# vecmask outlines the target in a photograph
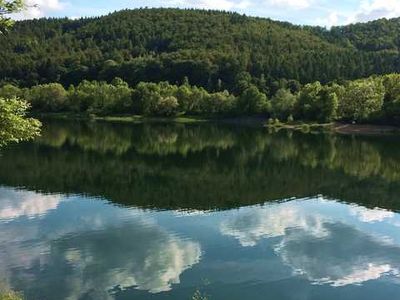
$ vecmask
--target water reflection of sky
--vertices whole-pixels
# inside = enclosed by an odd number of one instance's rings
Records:
[[[327,200],[320,197],[268,204],[220,212],[178,211],[155,211],[115,206],[103,200],[78,196],[49,195],[3,187],[0,192],[0,280],[11,287],[24,290],[28,298],[65,299],[106,299],[126,293],[144,293],[149,296],[162,298],[167,295],[185,295],[186,299],[201,285],[217,298],[241,289],[230,298],[237,299],[249,291],[255,300],[264,294],[253,292],[265,288],[274,296],[292,300],[289,291],[278,290],[278,283],[291,287],[298,286],[298,292],[318,288],[331,289],[336,292],[349,287],[356,289],[371,283],[382,284],[382,288],[375,288],[375,295],[387,296],[388,291],[399,291],[400,281],[400,214],[378,208],[374,209]]]
[[[399,275],[400,265],[400,249],[399,216],[391,212],[379,209],[369,209],[357,206],[340,204],[336,202],[324,200],[308,199],[268,205],[262,207],[242,209],[236,216],[221,223],[221,232],[225,235],[234,237],[244,247],[251,247],[257,245],[262,239],[279,237],[274,246],[275,253],[281,258],[283,263],[292,268],[295,274],[303,275],[314,284],[329,284],[333,286],[343,286],[351,284],[361,284],[366,281],[380,278],[385,275]]]

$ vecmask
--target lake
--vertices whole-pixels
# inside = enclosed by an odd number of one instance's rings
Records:
[[[396,136],[343,136],[328,134],[307,134],[288,132],[270,133],[265,129],[234,125],[198,124],[145,124],[141,125],[52,121],[45,123],[42,136],[34,142],[11,146],[0,151],[0,286],[22,291],[28,300],[67,299],[200,299],[269,299],[292,300],[397,299],[400,291],[400,138]]]

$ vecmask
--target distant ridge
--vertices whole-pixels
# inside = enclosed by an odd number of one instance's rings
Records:
[[[24,86],[50,82],[60,82],[66,86],[77,83],[85,79],[111,80],[118,75],[132,85],[142,81],[160,81],[181,82],[187,77],[190,83],[212,90],[223,88],[233,91],[240,76],[251,76],[254,81],[271,89],[282,80],[294,80],[304,83],[316,81],[326,82],[360,78],[372,75],[400,72],[400,19],[380,20],[346,26],[334,27],[330,30],[320,27],[300,26],[258,17],[247,17],[237,13],[189,9],[136,9],[116,12],[105,16],[72,20],[65,18],[18,21],[12,33],[5,37],[0,37],[0,81],[17,83]]]

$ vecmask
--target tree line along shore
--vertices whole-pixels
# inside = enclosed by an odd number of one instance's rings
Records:
[[[137,115],[149,117],[162,117],[167,118],[188,116],[222,118],[244,116],[261,116],[269,120],[269,124],[305,122],[322,124],[336,121],[354,123],[364,123],[394,125],[400,125],[400,74],[390,74],[351,81],[347,81],[342,84],[333,83],[324,85],[319,82],[304,85],[286,86],[279,89],[272,95],[264,94],[258,87],[252,83],[250,78],[239,80],[236,94],[226,90],[214,92],[209,92],[204,88],[193,85],[186,79],[179,85],[162,82],[157,83],[141,82],[132,88],[120,78],[116,78],[108,83],[104,81],[89,81],[85,80],[76,86],[72,85],[66,88],[58,83],[36,85],[29,88],[21,88],[15,85],[7,84],[0,88],[0,98],[18,98],[26,100],[30,104],[32,113],[66,113],[84,116],[100,116]]]

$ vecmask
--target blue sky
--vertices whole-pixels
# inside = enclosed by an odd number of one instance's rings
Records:
[[[390,18],[400,16],[400,0],[287,0],[29,0],[28,0],[26,1],[30,4],[37,4],[37,7],[31,7],[23,14],[18,15],[17,18],[58,17],[62,17],[66,16],[72,18],[87,16],[103,15],[113,11],[126,8],[151,7],[181,7],[202,8],[235,11],[249,15],[267,17],[278,20],[287,21],[297,24],[319,25],[329,27],[336,25],[340,25],[357,22],[363,22],[385,17]]]

